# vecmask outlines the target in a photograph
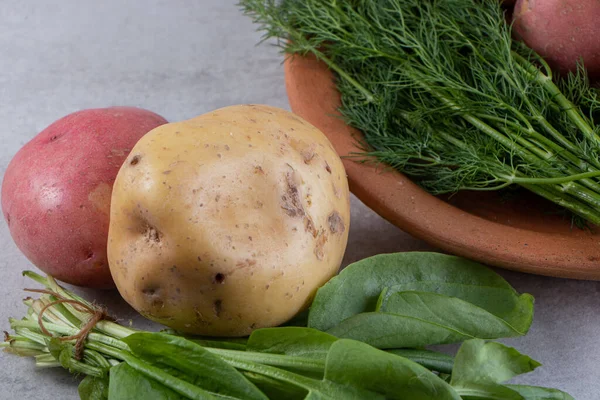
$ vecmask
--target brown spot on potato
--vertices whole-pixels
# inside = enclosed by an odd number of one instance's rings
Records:
[[[328,240],[327,234],[326,234],[325,230],[322,229],[318,234],[316,241],[314,252],[315,255],[318,260],[323,260],[324,256],[324,247]]]
[[[331,168],[327,162],[325,160],[325,168],[328,173],[331,174],[332,172]]]
[[[254,170],[255,174],[259,174],[264,175],[265,173],[262,167],[260,166],[255,166]]]
[[[60,137],[57,135],[52,135],[54,136],[50,137],[49,142],[53,142],[57,140]]]
[[[10,228],[11,221],[11,218],[9,213],[6,213],[5,217],[7,222],[7,224]]]
[[[151,242],[160,243],[162,234],[157,229],[147,224],[146,224],[142,233],[145,238],[148,242]]]
[[[251,267],[255,265],[256,265],[256,260],[250,259],[246,259],[243,261],[239,261],[241,262],[236,263],[236,267],[240,269]]]
[[[305,221],[305,231],[311,233],[313,237],[316,237],[318,233],[316,229],[313,221],[311,217],[310,219],[310,216],[306,216]]]
[[[221,284],[223,284],[225,280],[225,275],[222,273],[217,273],[214,278],[214,283]]]
[[[219,299],[215,301],[213,305],[213,311],[216,317],[220,317],[222,310],[222,300]]]
[[[331,233],[335,234],[338,233],[343,233],[345,230],[345,225],[340,215],[337,211],[333,211],[328,217],[328,223]]]
[[[305,212],[299,191],[296,181],[295,171],[293,171],[286,173],[286,191],[282,198],[282,203],[281,207],[287,215],[293,218],[300,217],[304,219],[305,231],[309,232],[314,236],[316,236],[317,232],[311,217]]]
[[[200,262],[202,262],[202,260],[201,256],[197,256],[197,260]]]
[[[156,286],[146,286],[146,287],[142,289],[142,293],[147,296],[151,297],[156,296],[160,294],[160,288]]]
[[[281,207],[289,217],[303,217],[305,214],[303,206],[301,200],[299,192],[298,187],[295,180],[295,171],[291,170],[293,171],[286,173],[286,184],[285,193],[282,197],[282,203]]]
[[[138,164],[141,158],[141,156],[140,155],[136,155],[131,159],[130,164],[132,166],[134,166]]]
[[[166,170],[162,172],[164,175],[167,175],[171,173],[173,171],[169,170]]]

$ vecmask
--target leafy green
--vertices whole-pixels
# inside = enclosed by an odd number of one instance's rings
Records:
[[[539,387],[532,386],[514,385],[504,385],[507,387],[518,393],[526,400],[574,400],[574,398],[568,394],[559,390],[555,389]]]
[[[301,387],[289,384],[279,380],[259,374],[250,372],[245,372],[244,375],[253,383],[270,399],[302,400],[307,396],[308,392],[307,390]]]
[[[79,389],[83,400],[102,399],[116,400],[125,399],[264,399],[268,398],[328,400],[439,399],[551,400],[572,398],[558,390],[503,384],[505,380],[530,371],[540,364],[509,347],[480,340],[467,340],[458,352],[456,360],[447,355],[422,349],[400,349],[380,350],[360,341],[339,338],[312,328],[291,326],[256,330],[249,338],[234,341],[208,338],[193,340],[172,334],[135,331],[110,321],[100,321],[86,339],[81,360],[77,359],[72,337],[78,334],[77,325],[83,325],[98,311],[93,304],[82,302],[51,280],[35,275],[33,279],[49,287],[38,300],[26,299],[25,304],[29,307],[26,318],[9,320],[15,334],[6,334],[6,341],[0,346],[14,353],[35,357],[37,365],[45,367],[65,367],[73,373],[87,375]],[[473,305],[457,298],[432,292],[404,291],[391,292],[384,287],[373,312],[361,312],[341,322],[372,315],[387,317],[383,310],[405,313],[403,325],[411,326],[407,321],[422,319],[449,325],[456,324],[473,329],[472,319],[490,322],[488,314],[472,314]],[[488,290],[499,290],[498,301],[510,301],[516,294],[504,281],[484,272],[473,280],[475,289],[484,281]],[[53,308],[41,328],[38,313],[57,296],[63,297],[69,306]],[[467,290],[465,276],[457,286],[442,279],[439,287],[460,294]],[[421,328],[405,331],[410,338],[431,335]],[[372,328],[381,333],[390,320],[374,321]],[[427,287],[434,282],[420,277],[412,285]],[[370,275],[355,274],[355,278],[362,279]],[[489,299],[478,299],[481,305],[486,305]],[[44,329],[50,332],[51,338],[46,335]]]
[[[402,357],[406,358],[421,365],[430,370],[442,373],[451,374],[453,367],[454,357],[443,353],[424,349],[389,349],[385,351],[387,352]]]
[[[359,314],[343,321],[337,326],[327,331],[334,336],[359,340],[379,348],[418,347],[435,344],[451,343],[474,338],[490,339],[523,335],[527,332],[520,331],[489,312],[460,299],[434,293],[410,291],[406,292],[397,292],[388,296],[385,290],[381,295],[386,298],[379,303],[377,312]],[[519,315],[509,317],[522,326],[529,326],[530,314],[520,314],[522,320],[518,322]]]
[[[108,392],[108,400],[178,400],[186,398],[176,393],[162,384],[148,377],[137,371],[124,362],[111,368],[110,373],[110,380]]]
[[[352,339],[367,343],[372,346],[382,349],[391,349],[401,347],[421,347],[434,344],[445,344],[458,342],[472,338],[460,332],[422,320],[413,318],[407,318],[393,314],[377,312],[368,312],[359,314],[347,319],[327,332],[338,337]],[[418,331],[418,335],[412,333]]]
[[[461,397],[462,399],[469,400],[524,400],[524,398],[517,392],[505,386],[498,384],[488,383],[486,384],[472,383],[466,386],[458,386],[454,387]]]
[[[374,256],[349,265],[339,274],[318,290],[310,310],[309,319],[309,326],[320,330],[327,331],[335,327],[345,320],[360,313],[377,311],[378,302],[384,289],[391,295],[396,292],[411,291],[430,292],[458,298],[483,309],[503,320],[523,333],[527,332],[533,318],[533,297],[528,294],[519,295],[505,280],[491,270],[477,263],[462,258],[435,253],[408,252]],[[378,324],[382,321],[382,317],[373,317]]]
[[[248,351],[252,351],[287,355],[325,361],[332,345],[339,338],[311,328],[293,327],[283,327],[281,328],[266,328],[257,330],[252,333],[248,341]],[[391,349],[386,352],[406,358],[431,370],[452,373],[453,357],[438,352],[420,349]]]
[[[383,293],[385,299],[381,301],[378,311],[404,315],[415,318],[419,318],[443,325],[466,331],[469,335],[485,338],[491,338],[521,336],[526,334],[530,326],[533,312],[533,302],[531,296],[520,296],[517,301],[520,302],[514,312],[506,315],[502,318],[496,316],[484,308],[479,307],[461,299],[430,292],[404,291],[391,294]]]
[[[496,342],[486,342],[482,340],[468,340],[462,344],[456,356],[450,384],[460,393],[461,397],[471,399],[513,399],[517,400],[528,399],[543,395],[561,395],[559,391],[546,392],[529,387],[511,386],[501,384],[516,376],[530,372],[541,365],[536,361],[512,348]]]
[[[354,385],[384,395],[386,399],[393,399],[428,400],[434,398],[438,400],[451,399],[461,399],[449,385],[425,368],[409,360],[374,348],[363,343],[351,340],[343,339],[333,343],[327,359],[325,374],[325,379],[348,385]]]
[[[306,398],[315,399],[428,399],[434,394],[440,399],[459,399],[449,385],[427,369],[405,358],[379,350],[360,342],[340,338],[331,344],[327,355],[323,380],[317,380],[286,371],[276,370],[270,367],[240,360],[231,362],[238,368],[252,374],[250,378],[262,387],[279,393],[286,389],[271,380],[275,378],[287,382],[299,388],[306,390],[308,394]],[[256,379],[256,375],[261,375],[267,379]]]
[[[135,333],[123,339],[131,350],[133,354],[149,362],[163,364],[174,368],[193,378],[192,383],[218,396],[225,396],[232,399],[240,399],[249,400],[253,399],[262,400],[267,398],[239,372],[221,359],[199,345],[180,337],[162,333]]]
[[[90,376],[86,376],[80,383],[78,387],[78,393],[81,400],[108,400],[108,395],[109,381],[107,377],[101,378]]]
[[[298,327],[282,327],[280,328],[268,328],[256,330],[250,335],[247,346],[247,350],[267,353],[280,354],[325,360],[332,344],[338,339],[334,336],[328,334],[314,329]]]
[[[364,153],[415,178],[421,186],[433,193],[455,192],[459,190],[497,190],[513,185],[519,185],[568,209],[592,223],[600,224],[600,160],[600,128],[594,119],[600,109],[597,92],[590,89],[585,74],[572,75],[567,82],[553,83],[551,69],[540,57],[513,39],[499,1],[461,0],[381,0],[377,1],[265,0],[242,0],[241,5],[265,33],[265,38],[275,38],[287,53],[312,54],[335,72],[342,102],[340,110],[348,124],[364,133]]]
[[[451,384],[454,385],[459,385],[465,382],[484,382],[501,383],[521,374],[530,372],[541,365],[541,364],[527,356],[520,353],[515,349],[496,342],[486,342],[482,340],[468,340],[460,348],[455,358],[455,361]]]

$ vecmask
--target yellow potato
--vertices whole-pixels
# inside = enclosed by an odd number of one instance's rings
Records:
[[[144,316],[180,331],[211,336],[243,336],[258,328],[275,326],[285,322],[308,306],[316,290],[338,272],[347,242],[350,214],[348,183],[342,162],[325,136],[317,129],[294,114],[277,108],[260,105],[242,105],[223,108],[183,122],[166,124],[151,131],[138,142],[123,165],[114,184],[112,196],[108,251],[111,273],[122,297]]]

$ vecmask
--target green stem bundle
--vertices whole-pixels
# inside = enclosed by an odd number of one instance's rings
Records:
[[[194,351],[206,352],[218,357],[212,361],[219,360],[244,373],[250,380],[262,382],[268,378],[280,385],[290,385],[301,391],[322,390],[343,393],[345,389],[332,387],[322,382],[326,370],[325,359],[248,351],[238,341],[194,339],[189,340],[182,337],[158,333],[147,333],[125,327],[109,320],[98,321],[91,331],[87,333],[81,358],[75,352],[76,337],[100,308],[59,286],[52,277],[45,278],[27,270],[25,275],[44,285],[48,290],[34,290],[43,294],[36,300],[28,298],[24,301],[28,308],[27,316],[20,320],[10,318],[10,324],[15,334],[5,333],[5,341],[0,344],[7,351],[21,356],[34,357],[37,366],[42,368],[63,367],[74,373],[85,375],[93,379],[106,380],[112,373],[111,368],[123,363],[133,370],[185,398],[194,399],[213,398],[211,394],[196,385],[193,377],[186,375],[185,368],[175,371],[160,362],[160,356],[152,358],[152,362],[132,346],[130,340],[138,335],[158,335],[159,344],[172,339]],[[439,368],[444,372],[451,372],[452,358],[443,354],[424,350],[404,350],[401,355],[407,359],[415,358],[416,362]],[[146,352],[157,347],[156,343],[148,342]],[[213,374],[212,365],[205,365]],[[254,394],[262,398],[257,389]],[[246,398],[233,396],[228,398]]]
[[[0,346],[10,353],[34,358],[39,368],[63,367],[73,373],[86,376],[79,386],[81,400],[106,400],[235,399],[252,400],[281,399],[374,400],[411,398],[418,399],[460,400],[474,397],[513,400],[572,398],[556,389],[502,384],[513,376],[530,372],[540,364],[510,347],[476,338],[523,335],[531,324],[532,298],[526,294],[519,295],[506,282],[483,267],[447,256],[415,253],[407,258],[417,256],[426,266],[441,266],[434,259],[440,261],[444,276],[451,276],[454,297],[425,291],[430,283],[411,280],[405,264],[385,263],[386,268],[372,270],[389,285],[394,279],[384,277],[401,266],[406,274],[397,276],[393,288],[383,287],[374,311],[360,312],[349,302],[327,301],[332,290],[346,279],[365,281],[362,274],[370,268],[350,268],[322,291],[313,304],[312,328],[296,326],[258,329],[247,339],[225,339],[185,338],[174,333],[138,331],[112,322],[103,308],[94,305],[59,286],[52,277],[45,278],[29,271],[23,274],[45,286],[44,290],[28,290],[42,295],[37,299],[26,298],[27,314],[22,320],[9,319],[14,333],[5,333],[5,340]],[[466,338],[455,357],[420,348],[430,344],[460,341]],[[358,334],[363,318],[370,328],[362,340],[334,334],[352,325]],[[461,277],[468,276],[468,289],[477,292],[476,305],[462,299]],[[359,312],[348,319],[347,310],[331,314],[327,309],[341,307]],[[426,274],[412,262],[412,269],[418,268],[420,275],[436,280],[434,270]],[[400,290],[402,280],[409,278],[413,291]],[[439,320],[438,313],[455,315],[451,320]],[[437,291],[445,292],[444,282],[437,280]],[[347,297],[358,301],[368,293],[359,294]],[[346,290],[359,290],[359,285],[345,285]],[[415,316],[404,307],[409,304],[415,307]],[[382,350],[369,344],[374,339],[380,343]],[[314,329],[324,324],[334,324],[328,329]],[[373,325],[372,317],[385,319]],[[487,290],[494,292],[493,299],[486,295]],[[378,285],[371,279],[371,290]],[[502,315],[498,317],[485,308]],[[448,275],[449,270],[459,273]],[[477,288],[482,281],[486,286]]]

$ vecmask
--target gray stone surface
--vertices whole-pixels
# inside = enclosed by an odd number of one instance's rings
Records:
[[[0,167],[2,174],[15,152],[38,132],[56,119],[79,109],[117,105],[133,105],[150,109],[173,121],[188,118],[222,106],[246,102],[263,103],[288,108],[280,56],[274,47],[266,45],[256,47],[259,37],[250,21],[239,13],[233,1],[209,0],[186,1],[182,0],[95,1],[89,0],[0,0]],[[517,381],[522,383],[554,386],[568,391],[577,399],[600,399],[600,317],[600,283],[563,280],[500,271],[518,290],[532,293],[536,298],[536,314],[533,328],[527,337],[505,341],[545,364],[541,369]],[[77,380],[62,370],[35,370],[32,360],[0,354],[0,399],[77,399]],[[427,245],[411,237],[384,221],[353,198],[352,225],[345,264],[376,253],[425,249]],[[33,268],[12,242],[5,223],[0,224],[0,329],[8,329],[8,316],[20,316],[25,308],[19,301],[25,295],[20,289],[29,284],[21,276],[21,270]],[[125,321],[132,319],[137,326],[152,327],[120,300],[115,292],[88,291],[82,291],[87,297],[106,304]]]

